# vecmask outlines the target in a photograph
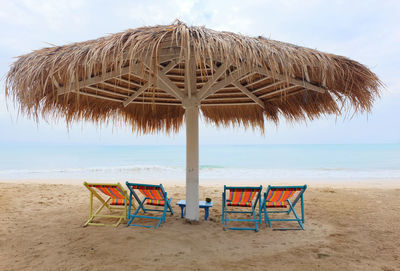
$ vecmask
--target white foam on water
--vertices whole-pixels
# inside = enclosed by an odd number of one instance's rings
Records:
[[[161,180],[185,180],[185,168],[176,166],[146,165],[134,165],[132,166],[106,167],[70,168],[48,169],[40,169],[4,170],[0,171],[0,179],[16,180],[37,179],[47,179],[102,180],[150,180],[154,179]],[[238,168],[203,166],[200,169],[200,179],[215,180],[222,179],[245,180],[263,180],[267,179],[286,180],[300,179],[298,180],[339,179],[400,179],[400,170],[394,169],[355,169],[333,168],[303,169],[282,169]]]

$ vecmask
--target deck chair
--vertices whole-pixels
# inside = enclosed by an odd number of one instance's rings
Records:
[[[143,184],[133,183],[126,182],[126,185],[130,191],[128,213],[128,220],[127,226],[138,226],[150,228],[158,228],[162,222],[165,222],[166,213],[169,212],[173,215],[173,211],[171,205],[171,198],[168,199],[167,194],[164,190],[162,184],[158,185]],[[134,224],[133,222],[135,218],[140,218],[153,219],[158,220],[157,226],[153,226],[138,224]],[[138,215],[139,210],[143,210],[144,213],[151,212],[162,212],[161,216]],[[144,204],[163,207],[163,209],[153,209],[145,208]],[[131,212],[131,207],[134,202],[134,200],[138,202],[138,206],[133,214]],[[141,200],[136,192],[140,192],[144,196],[142,200]]]
[[[90,183],[84,182],[84,186],[90,191],[90,201],[89,218],[83,226],[94,225],[111,225],[116,227],[120,224],[122,220],[127,218],[128,202],[127,192],[122,187],[119,183],[115,184]],[[116,224],[110,224],[96,223],[92,221],[98,217],[117,218],[119,219]],[[94,213],[93,210],[93,198],[96,197],[100,201],[101,205]],[[105,207],[110,211],[120,211],[118,215],[116,214],[98,214]]]
[[[267,191],[264,195],[262,203],[263,210],[264,214],[265,223],[271,228],[271,221],[297,221],[301,229],[304,230],[304,206],[303,195],[308,185],[303,186],[268,186]],[[270,214],[277,213],[285,213],[288,215],[292,212],[295,218],[288,218],[274,219],[270,218]],[[301,205],[301,219],[298,215],[295,209],[295,205],[300,201]],[[289,208],[286,210],[270,211],[267,209],[276,209],[278,208]],[[292,230],[296,228],[280,228],[279,230]],[[293,203],[290,199],[295,196],[296,193],[297,195],[293,201]]]
[[[261,223],[261,216],[257,220],[257,216],[256,207],[259,202],[259,216],[261,213],[261,198],[262,186],[254,187],[238,187],[228,186],[224,185],[224,191],[222,195],[222,220],[225,228],[233,230],[254,230],[258,233],[258,223]],[[255,227],[227,227],[227,221],[233,221],[254,222]],[[251,214],[253,218],[241,219],[234,219],[228,218],[228,214],[232,213]],[[228,206],[235,207],[245,207],[252,209],[249,211],[242,211],[228,210]],[[227,191],[229,191],[229,195],[227,195]]]

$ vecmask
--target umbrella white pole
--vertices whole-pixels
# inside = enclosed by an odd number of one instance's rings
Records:
[[[192,105],[185,108],[186,126],[186,219],[190,221],[199,221],[199,127],[198,125],[199,109],[197,105]]]

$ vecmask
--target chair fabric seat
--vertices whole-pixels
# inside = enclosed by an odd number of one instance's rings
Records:
[[[126,199],[116,198],[112,198],[111,205],[118,205],[122,206],[126,204],[125,203],[128,201]]]
[[[275,202],[267,201],[266,203],[266,207],[273,208],[285,208],[287,207],[287,203],[286,201],[284,202]]]
[[[229,194],[229,198],[226,200],[227,206],[249,207],[253,206],[252,205],[253,198],[255,197],[258,192],[258,190],[253,188],[252,189],[238,188],[233,188],[229,189],[230,193]]]
[[[138,186],[133,186],[132,189],[137,189],[146,197],[153,200],[164,200],[164,197],[163,192],[160,187],[150,187],[142,186],[136,185]]]
[[[148,199],[146,202],[147,205],[162,206],[166,205],[165,204],[165,202],[166,201],[162,200]]]
[[[235,202],[231,201],[227,201],[227,206],[235,206],[246,207],[250,207],[252,206],[252,202],[250,201],[245,202],[241,201]]]

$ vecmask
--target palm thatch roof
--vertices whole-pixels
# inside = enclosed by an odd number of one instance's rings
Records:
[[[21,112],[32,117],[65,117],[68,122],[81,119],[97,122],[114,121],[130,124],[133,130],[144,133],[162,131],[173,132],[179,129],[183,121],[184,107],[191,103],[198,104],[205,119],[218,125],[239,125],[264,128],[264,120],[277,122],[281,117],[291,120],[314,119],[326,114],[340,114],[344,110],[369,111],[380,90],[382,84],[376,75],[363,65],[348,58],[261,37],[252,37],[226,32],[220,32],[202,27],[188,26],[178,21],[171,25],[137,28],[89,41],[40,49],[19,57],[12,65],[6,77],[6,95],[13,97]]]

